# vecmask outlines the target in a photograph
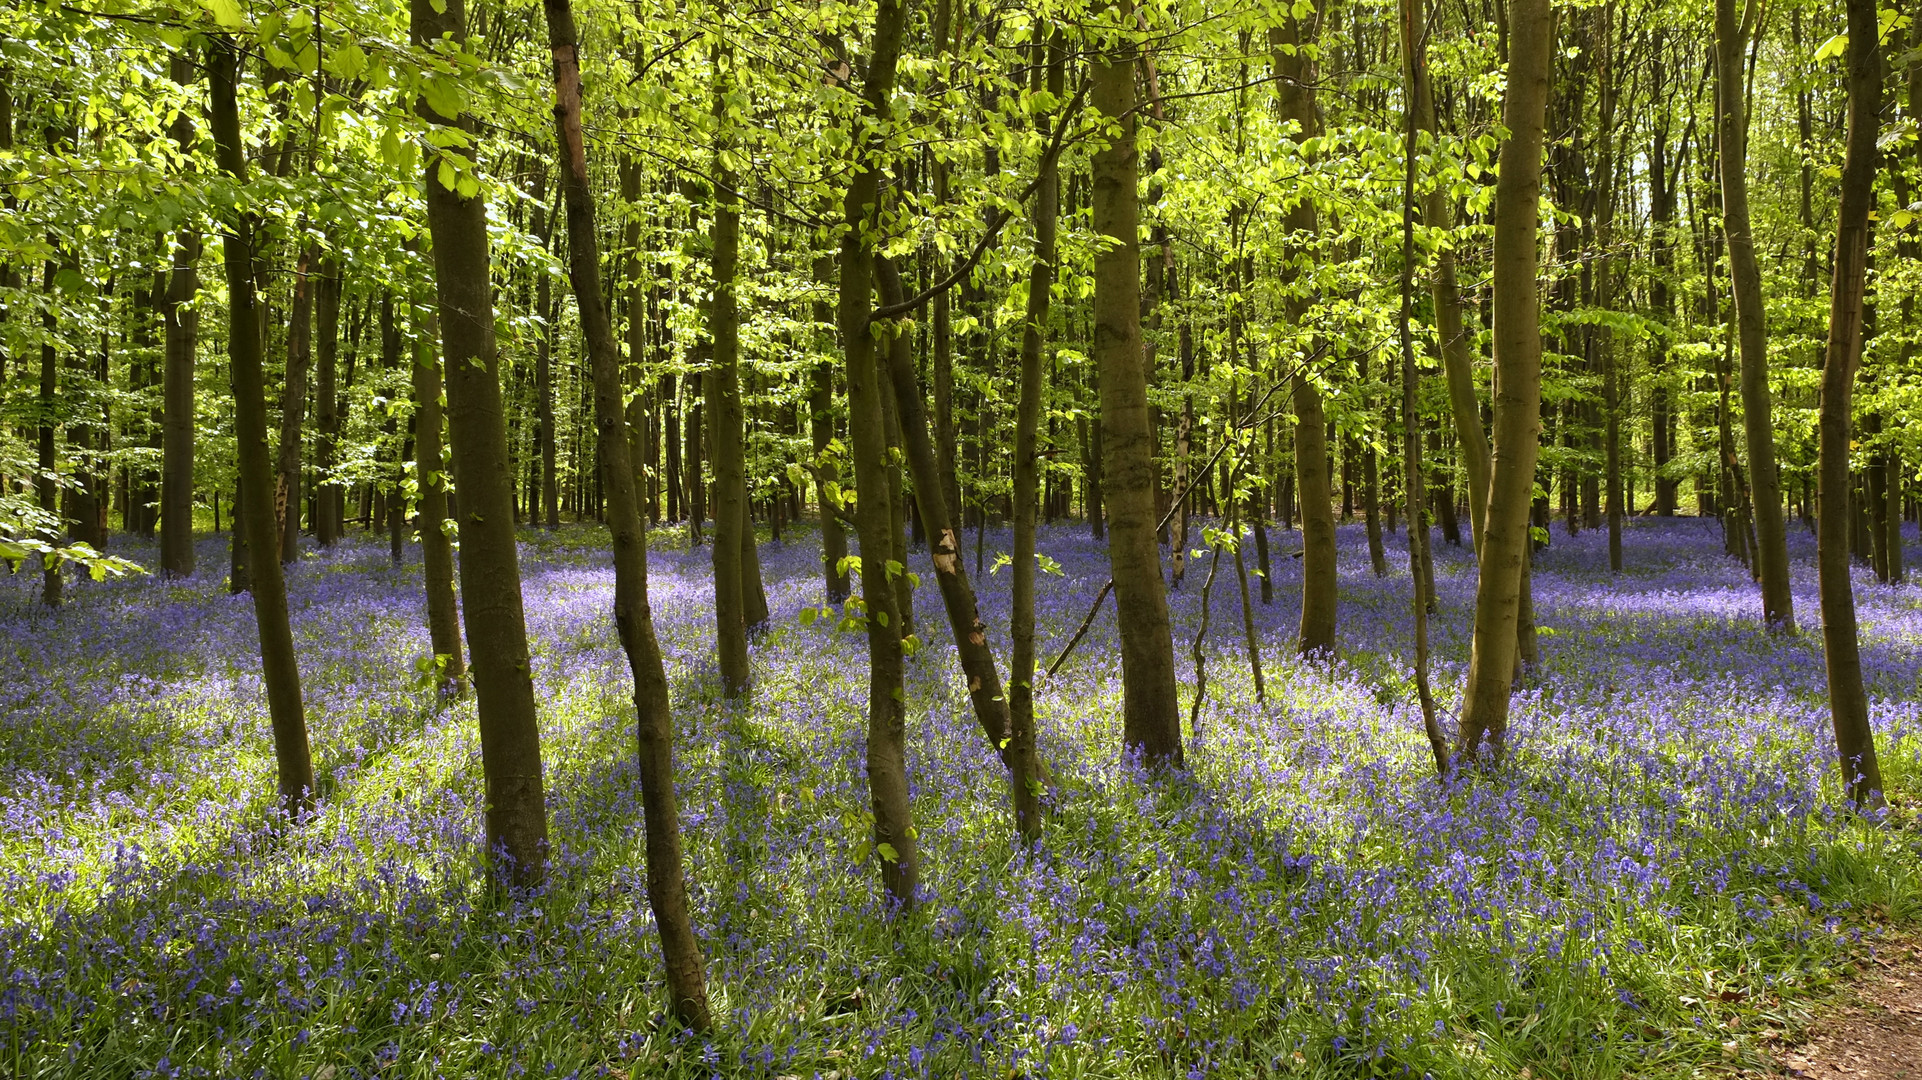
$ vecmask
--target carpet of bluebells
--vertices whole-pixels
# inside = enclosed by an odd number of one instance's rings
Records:
[[[925,864],[923,909],[890,919],[865,861],[861,636],[798,615],[821,602],[817,543],[806,533],[763,548],[775,628],[757,645],[752,703],[728,708],[716,695],[706,550],[659,533],[651,583],[673,683],[692,906],[709,961],[718,1029],[696,1038],[665,1023],[658,948],[646,902],[627,672],[613,632],[605,533],[585,527],[524,535],[524,573],[554,839],[551,885],[537,894],[497,898],[478,859],[480,772],[472,700],[441,707],[417,664],[428,650],[417,558],[396,571],[376,539],[303,555],[289,581],[319,786],[319,811],[296,829],[273,824],[273,766],[249,600],[224,590],[225,541],[203,540],[198,578],[79,583],[57,614],[39,608],[32,574],[0,582],[0,1076],[23,1077],[715,1076],[760,1078],[1669,1075],[1763,1061],[1830,983],[1921,907],[1909,797],[1922,773],[1922,588],[1857,579],[1866,674],[1894,810],[1869,824],[1839,808],[1823,686],[1811,536],[1791,525],[1800,637],[1765,636],[1748,573],[1721,555],[1713,521],[1633,521],[1624,575],[1610,577],[1601,535],[1556,533],[1534,576],[1543,661],[1518,694],[1508,763],[1446,789],[1437,783],[1411,697],[1407,563],[1392,543],[1388,577],[1372,577],[1358,527],[1342,528],[1340,659],[1295,659],[1299,534],[1276,534],[1275,601],[1255,611],[1269,700],[1254,700],[1230,559],[1214,587],[1206,699],[1183,774],[1146,775],[1121,752],[1112,605],[1061,673],[1038,688],[1042,750],[1059,782],[1042,851],[1015,853],[1004,776],[966,707],[933,590],[915,597],[925,648],[909,671],[910,775]],[[1063,572],[1040,579],[1042,655],[1053,656],[1106,576],[1104,546],[1064,524],[1041,538]],[[1466,552],[1439,544],[1436,684],[1448,723],[1464,672],[1474,574]],[[1205,560],[1172,599],[1185,695]],[[980,578],[1004,664],[1008,574]],[[988,562],[1009,539],[989,531]]]

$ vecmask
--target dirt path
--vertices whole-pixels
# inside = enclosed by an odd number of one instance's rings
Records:
[[[1922,1080],[1922,946],[1913,941],[1888,944],[1841,1005],[1811,1026],[1807,1042],[1780,1055],[1779,1063],[1785,1075],[1812,1080]]]

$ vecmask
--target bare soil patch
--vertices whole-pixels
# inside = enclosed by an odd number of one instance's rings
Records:
[[[1804,1044],[1780,1053],[1778,1062],[1784,1075],[1811,1080],[1922,1080],[1922,945],[1913,939],[1883,945],[1860,979],[1835,1008],[1812,1024]]]

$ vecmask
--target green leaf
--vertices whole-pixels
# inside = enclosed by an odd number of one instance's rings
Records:
[[[437,175],[439,183],[447,190],[456,190],[458,183],[458,177],[453,167],[444,157],[439,164]]]
[[[433,111],[448,120],[457,120],[464,109],[464,96],[459,86],[450,76],[429,76],[423,83],[422,96]]]
[[[1841,56],[1847,49],[1849,42],[1849,34],[1845,31],[1835,35],[1823,43],[1816,51],[1812,62],[1821,63],[1828,59]]]
[[[883,842],[876,847],[876,851],[885,862],[892,863],[898,861],[898,852],[890,844]]]
[[[811,626],[821,614],[818,609],[811,607],[805,607],[800,610],[799,615],[799,620],[803,626]]]
[[[229,30],[239,29],[245,25],[245,16],[237,0],[203,0],[218,25]]]
[[[367,68],[367,58],[365,53],[357,44],[350,42],[332,53],[327,64],[327,70],[342,79],[349,81],[357,79]]]

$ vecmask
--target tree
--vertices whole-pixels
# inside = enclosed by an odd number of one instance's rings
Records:
[[[1715,72],[1717,125],[1723,218],[1740,351],[1740,382],[1744,427],[1749,453],[1749,480],[1756,540],[1756,567],[1761,581],[1765,623],[1772,631],[1794,631],[1793,605],[1774,443],[1774,425],[1768,379],[1768,353],[1760,267],[1756,259],[1747,188],[1748,123],[1743,80],[1743,46],[1759,31],[1760,5],[1750,4],[1738,25],[1734,0],[1715,0]]]
[[[244,533],[251,556],[248,566],[275,749],[280,806],[295,818],[312,805],[314,778],[283,572],[278,558],[279,540],[268,439],[260,321],[255,297],[255,216],[238,209],[225,221],[222,242],[228,292],[228,351],[231,360],[241,505],[236,507],[236,536]],[[219,167],[236,186],[246,185],[247,173],[237,102],[239,51],[232,38],[214,34],[207,49],[211,104],[209,116]]]
[[[1841,178],[1827,336],[1822,373],[1819,423],[1818,576],[1830,710],[1846,795],[1859,810],[1880,806],[1883,787],[1863,682],[1849,559],[1851,516],[1850,469],[1853,386],[1861,358],[1865,284],[1870,242],[1870,223],[1879,153],[1877,148],[1883,72],[1877,6],[1870,0],[1847,0],[1846,82],[1848,91],[1846,149]]]
[[[1131,39],[1132,7],[1124,2],[1116,8],[1117,23],[1101,30],[1107,37],[1090,58],[1091,105],[1102,116],[1108,142],[1094,154],[1091,169],[1093,228],[1105,241],[1096,257],[1092,352],[1099,384],[1103,495],[1108,514],[1108,543],[1121,642],[1124,706],[1124,744],[1150,764],[1183,765],[1171,628],[1157,543],[1156,478],[1141,341],[1135,85],[1136,48]]]
[[[544,781],[514,531],[514,502],[496,354],[486,208],[471,170],[468,176],[448,151],[469,146],[475,125],[457,109],[449,116],[424,97],[417,111],[436,128],[440,140],[425,161],[423,178],[445,361],[446,411],[460,514],[459,571],[464,624],[473,671],[486,791],[485,838],[488,854],[504,859],[504,878],[516,887],[533,887],[545,880],[547,836]],[[436,75],[452,72],[467,40],[464,0],[412,0],[410,37]]]
[[[1502,120],[1510,135],[1501,152],[1501,168],[1495,196],[1493,263],[1495,414],[1488,503],[1480,548],[1473,637],[1461,719],[1461,753],[1473,757],[1485,737],[1498,758],[1504,746],[1524,574],[1531,541],[1529,517],[1539,445],[1541,340],[1536,279],[1541,158],[1555,17],[1548,0],[1517,0],[1509,5],[1509,62]]]
[[[704,959],[687,908],[672,750],[673,730],[665,667],[648,600],[645,529],[639,508],[626,425],[619,351],[603,297],[593,201],[583,133],[578,35],[569,0],[544,0],[556,94],[554,106],[562,196],[567,207],[569,272],[593,369],[594,406],[615,562],[615,621],[634,679],[638,761],[643,801],[648,898],[662,942],[673,1015],[690,1029],[705,1030],[710,1024]]]

